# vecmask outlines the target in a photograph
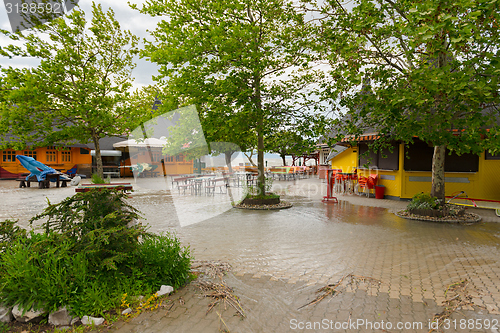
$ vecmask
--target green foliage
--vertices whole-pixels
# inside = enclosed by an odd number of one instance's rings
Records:
[[[284,162],[286,155],[300,155],[307,154],[313,152],[317,148],[315,145],[315,141],[310,138],[307,138],[301,135],[301,133],[297,131],[292,129],[288,129],[275,132],[266,137],[266,150],[280,155]]]
[[[247,185],[246,180],[243,184],[243,188],[245,193],[247,193],[248,196],[253,197],[263,197],[262,192],[259,187],[251,185]],[[274,179],[272,178],[266,177],[265,180],[265,193],[267,194],[271,191]]]
[[[3,272],[0,278],[0,296],[6,304],[21,304],[26,310],[33,306],[42,307],[48,311],[54,311],[60,306],[68,303],[73,291],[77,289],[79,280],[86,279],[87,273],[79,269],[84,259],[84,254],[73,254],[71,248],[72,243],[56,234],[39,234],[31,232],[28,237],[15,240],[1,256],[0,266]]]
[[[65,199],[56,205],[49,205],[42,214],[37,215],[30,220],[31,224],[39,219],[48,218],[42,225],[46,233],[58,232],[74,241],[74,253],[82,251],[86,253],[89,261],[98,269],[117,269],[116,265],[128,259],[137,247],[137,238],[147,233],[142,225],[127,226],[139,218],[138,211],[125,202],[127,195],[121,191],[112,189],[97,189],[91,191],[78,193]]]
[[[16,225],[17,221],[11,220],[0,221],[0,252],[4,251],[6,247],[10,246],[9,244],[18,238],[22,238],[26,237],[26,230]]]
[[[438,198],[434,197],[427,193],[421,193],[415,194],[410,202],[407,207],[407,210],[418,209],[440,209],[441,207],[441,202]]]
[[[248,185],[244,182],[244,190],[246,194],[245,198],[246,197],[256,199],[264,199],[279,198],[280,196],[276,194],[270,192],[272,188],[273,183],[274,179],[266,177],[265,188],[265,194],[261,192],[259,187],[256,187],[252,185]]]
[[[498,90],[500,74],[500,54],[497,49],[500,42],[498,24],[500,20],[499,1],[479,1],[463,0],[453,1],[431,0],[414,1],[400,0],[356,0],[345,7],[339,1],[327,1],[322,4],[324,12],[328,14],[318,27],[318,48],[330,62],[332,83],[324,93],[339,109],[338,135],[331,140],[337,143],[340,138],[351,135],[353,140],[365,132],[377,132],[381,137],[376,145],[382,146],[393,140],[411,143],[416,137],[436,147],[445,147],[458,153],[480,153],[487,149],[498,151],[500,146],[500,115],[498,110],[500,95]],[[437,160],[432,191],[444,201],[444,153]]]
[[[189,0],[153,0],[145,3],[140,10],[146,14],[165,17],[152,34],[154,41],[147,43],[142,54],[161,67],[157,80],[165,83],[180,105],[194,104],[198,107],[203,129],[208,142],[231,142],[241,147],[242,151],[249,151],[256,146],[258,153],[258,165],[261,175],[257,184],[264,192],[264,137],[281,126],[299,127],[305,132],[312,132],[313,124],[319,123],[324,119],[313,112],[315,107],[314,85],[321,79],[322,71],[315,71],[312,61],[316,53],[310,51],[309,25],[305,22],[304,15],[291,1],[276,0],[251,2],[244,0],[233,0],[221,2],[206,0],[198,1],[195,6]]]
[[[177,289],[188,281],[191,258],[189,248],[182,247],[179,240],[172,234],[153,235],[146,232],[142,226],[126,226],[138,217],[137,211],[123,201],[125,195],[120,192],[103,189],[78,194],[55,205],[51,205],[41,214],[35,217],[32,221],[47,218],[43,225],[44,233],[12,231],[18,229],[11,220],[2,224],[4,233],[0,233],[0,238],[9,242],[0,253],[0,297],[7,305],[20,304],[25,310],[32,306],[51,311],[65,305],[70,306],[74,315],[103,315],[105,311],[118,307],[124,294],[133,295],[143,295],[156,292],[162,284],[168,284]]]
[[[98,171],[102,177],[102,163],[98,140],[107,135],[123,135],[151,114],[136,105],[129,91],[132,86],[131,72],[135,66],[133,58],[138,52],[138,38],[129,32],[122,30],[111,9],[104,11],[101,5],[92,3],[92,19],[86,18],[84,11],[76,7],[70,13],[52,21],[23,32],[15,33],[2,32],[16,44],[2,48],[2,55],[9,57],[33,57],[41,64],[32,68],[2,67],[0,74],[0,133],[12,135],[16,138],[13,142],[10,136],[8,141],[5,135],[1,135],[1,144],[17,149],[23,149],[28,145],[44,146],[75,141],[83,143],[91,142],[95,145]]]
[[[191,257],[189,247],[182,247],[179,240],[173,235],[168,233],[160,235],[150,235],[143,238],[139,247],[134,255],[134,266],[141,271],[143,275],[141,279],[155,288],[159,288],[162,285],[171,285],[176,289],[185,284],[189,276],[190,265]]]
[[[91,182],[94,184],[105,184],[110,182],[105,180],[99,175],[100,174],[95,173],[91,175]]]

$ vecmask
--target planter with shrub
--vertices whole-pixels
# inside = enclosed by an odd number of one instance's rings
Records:
[[[464,207],[444,203],[440,202],[438,198],[433,197],[427,193],[420,193],[413,196],[412,200],[409,203],[406,210],[397,213],[398,216],[411,219],[420,220],[436,221],[455,222],[477,222],[481,220],[479,216],[475,214],[466,212]]]

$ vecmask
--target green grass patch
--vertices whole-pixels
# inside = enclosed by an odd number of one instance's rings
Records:
[[[16,226],[14,221],[5,221],[0,224],[0,297],[6,305],[20,304],[24,309],[34,308],[42,308],[49,312],[57,310],[60,306],[69,306],[74,315],[81,316],[85,315],[102,316],[106,311],[120,306],[123,295],[147,295],[156,292],[161,285],[171,285],[176,289],[188,282],[191,258],[189,247],[183,247],[174,234],[166,234],[157,235],[150,233],[141,225],[131,223],[140,217],[138,211],[126,203],[126,196],[118,190],[104,189],[77,194],[54,205],[49,203],[49,207],[41,214],[33,218],[32,222],[44,219],[40,233],[34,230],[28,232]]]

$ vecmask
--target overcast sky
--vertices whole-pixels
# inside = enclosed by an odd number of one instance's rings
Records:
[[[153,17],[139,13],[138,11],[132,9],[128,6],[127,1],[119,0],[102,0],[95,2],[101,4],[106,11],[110,6],[115,13],[116,19],[120,22],[122,29],[129,30],[137,36],[141,38],[141,46],[142,44],[142,38],[151,38],[147,30],[153,31],[162,17]],[[149,62],[144,59],[135,58],[137,65],[132,74],[134,78],[134,86],[138,87],[155,83],[151,77],[157,74],[157,65]],[[39,63],[33,59],[19,58],[9,59],[5,57],[0,57],[0,66],[5,67],[11,66],[16,67],[30,67],[35,66]],[[5,30],[12,31],[7,14],[6,7],[0,3],[0,28]],[[87,19],[91,20],[91,6],[92,2],[88,0],[80,0],[79,5],[85,11]],[[11,41],[0,34],[0,46],[10,45]],[[132,0],[129,2],[141,5],[146,0]]]

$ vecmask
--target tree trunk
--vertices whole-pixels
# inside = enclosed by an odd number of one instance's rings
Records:
[[[243,153],[247,158],[252,165],[252,166],[256,166],[257,165],[253,162],[252,158],[253,154],[252,152],[250,156],[248,155],[246,154],[248,153]]]
[[[283,166],[286,166],[286,157],[285,159],[286,155],[282,154],[284,155],[280,155],[282,159],[283,163]]]
[[[445,200],[445,170],[444,170],[446,151],[446,146],[444,145],[434,146],[434,151],[432,163],[432,179],[431,196],[438,198],[443,204]]]
[[[254,75],[254,83],[255,103],[257,115],[257,127],[256,129],[258,142],[257,143],[257,151],[258,177],[257,186],[258,190],[258,194],[265,195],[265,184],[264,161],[264,149],[265,151],[264,142],[264,116],[262,108],[261,94],[260,87],[261,80],[260,75]]]
[[[231,173],[233,172],[231,162],[231,157],[233,153],[234,152],[225,152],[225,160],[226,164],[228,167],[228,172]]]
[[[265,195],[265,183],[264,162],[264,138],[262,132],[262,123],[263,121],[262,116],[259,120],[260,128],[261,130],[258,131],[258,190],[258,194]]]
[[[103,179],[104,179],[103,170],[102,159],[100,149],[99,141],[99,137],[97,134],[93,133],[92,135],[92,139],[95,147],[95,153],[97,170],[97,174]]]

